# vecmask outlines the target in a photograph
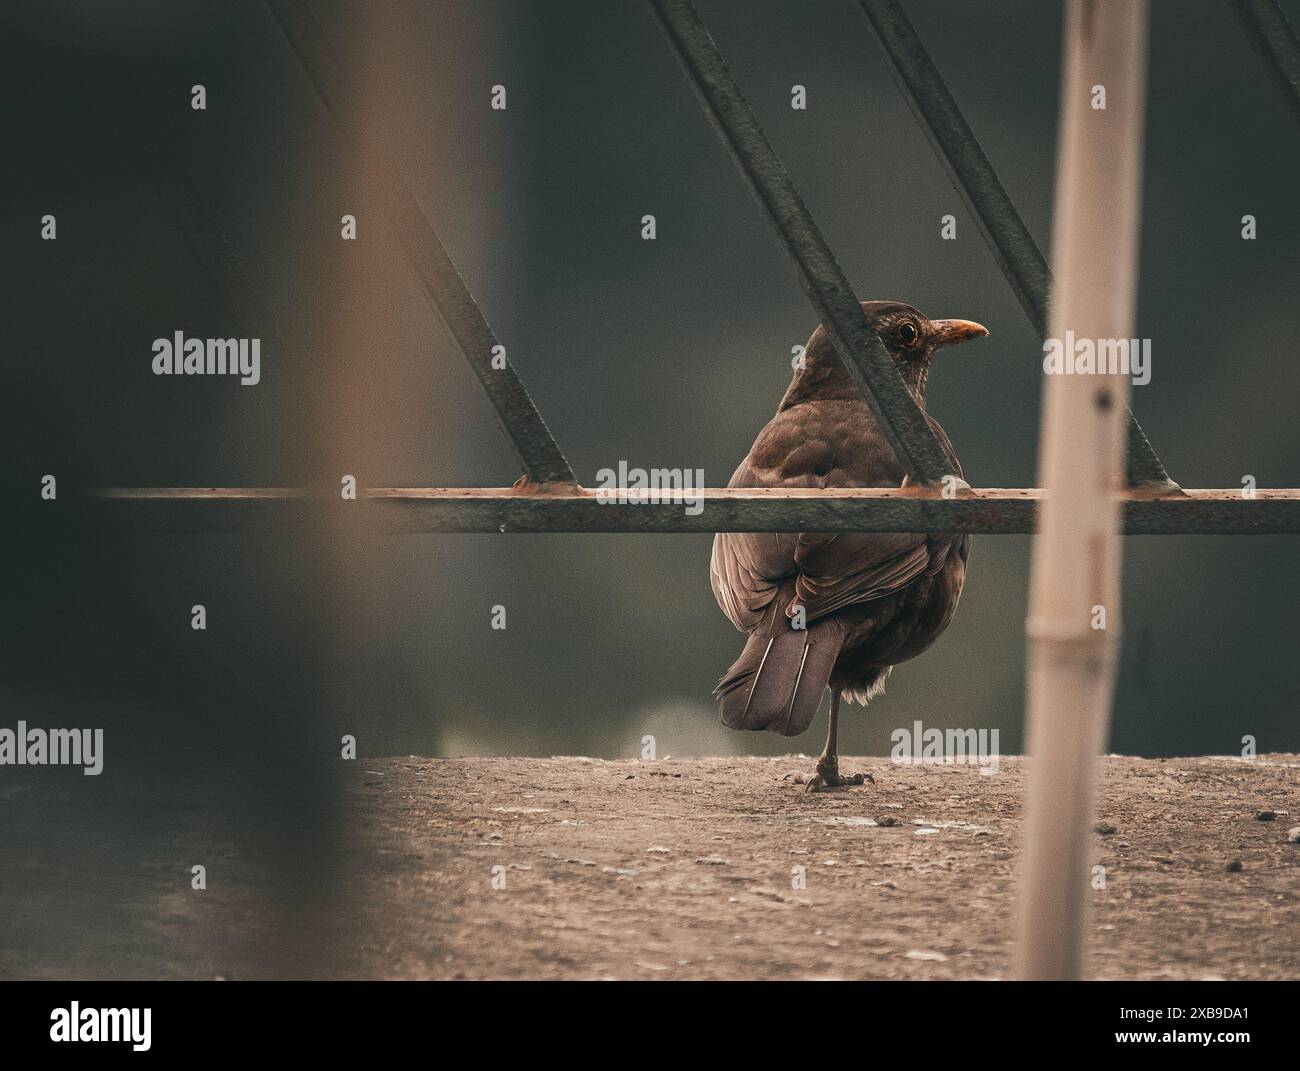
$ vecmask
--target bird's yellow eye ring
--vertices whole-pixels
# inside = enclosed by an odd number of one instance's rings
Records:
[[[915,324],[910,321],[904,321],[898,329],[898,336],[905,346],[909,347],[915,344],[919,337],[919,333]]]

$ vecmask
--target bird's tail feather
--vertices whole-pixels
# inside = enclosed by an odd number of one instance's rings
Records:
[[[790,737],[804,732],[812,721],[846,636],[843,627],[833,619],[822,619],[806,629],[792,629],[784,615],[779,613],[768,627],[758,628],[749,638],[741,654],[715,689],[723,723],[733,729],[766,730]]]

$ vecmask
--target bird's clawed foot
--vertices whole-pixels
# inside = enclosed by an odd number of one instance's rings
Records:
[[[805,784],[805,792],[814,792],[822,789],[855,786],[869,782],[874,784],[874,777],[869,773],[861,772],[841,777],[838,768],[838,761],[836,757],[823,756],[817,763],[815,776],[808,778],[799,773],[787,776],[792,778],[796,784]]]

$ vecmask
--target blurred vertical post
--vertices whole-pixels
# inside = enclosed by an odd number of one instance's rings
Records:
[[[1044,392],[1039,477],[1046,496],[1033,549],[1028,634],[1027,726],[1030,767],[1015,973],[1025,979],[1066,979],[1080,977],[1089,891],[1088,849],[1117,661],[1120,542],[1116,493],[1123,485],[1128,377],[1099,372],[1047,375]],[[1139,215],[1147,1],[1067,0],[1053,238],[1054,289],[1049,316],[1049,339],[1058,341],[1068,362],[1079,340],[1129,339],[1133,333]],[[1099,370],[1108,350],[1096,346]]]

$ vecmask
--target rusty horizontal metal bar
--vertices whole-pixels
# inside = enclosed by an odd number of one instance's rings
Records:
[[[96,521],[144,529],[217,532],[254,532],[349,518],[384,532],[513,533],[710,533],[722,531],[819,532],[964,532],[980,534],[1022,534],[1034,531],[1042,492],[1038,489],[975,489],[947,499],[933,488],[793,489],[711,488],[700,491],[699,509],[689,501],[648,501],[653,492],[627,490],[625,502],[601,500],[599,491],[584,488],[531,492],[505,488],[368,488],[353,502],[290,488],[131,488],[94,491],[88,504]],[[1214,534],[1219,535],[1300,534],[1300,488],[1255,490],[1253,498],[1244,497],[1241,489],[1189,490],[1173,496],[1137,487],[1120,493],[1126,535]]]
[[[1278,88],[1296,120],[1300,123],[1300,43],[1276,0],[1227,0],[1240,24],[1252,48],[1261,58],[1270,77]]]
[[[575,475],[509,360],[501,368],[492,368],[492,355],[499,342],[427,217],[405,185],[397,177],[377,177],[377,192],[383,214],[401,242],[406,256],[428,297],[442,317],[487,396],[527,475],[537,484],[576,483]],[[349,94],[349,80],[310,5],[303,0],[265,0],[332,118],[352,144],[357,144],[344,103]],[[395,167],[375,168],[375,175],[397,176]]]
[[[714,129],[748,188],[762,207],[785,250],[794,261],[801,284],[846,369],[863,394],[904,468],[922,483],[935,484],[954,469],[887,352],[867,320],[860,303],[787,172],[761,128],[719,50],[689,0],[647,0]]]
[[[1046,261],[898,0],[859,0],[889,63],[891,73],[980,231],[1037,334],[1045,338],[1052,277]],[[1129,484],[1161,484],[1172,491],[1174,484],[1130,409],[1126,474]]]

